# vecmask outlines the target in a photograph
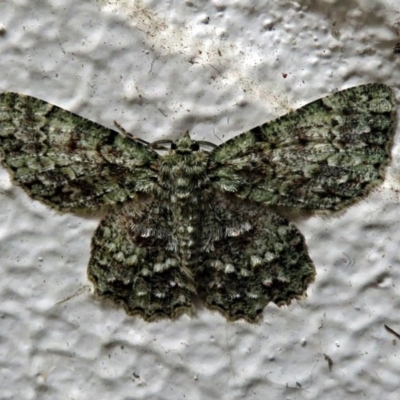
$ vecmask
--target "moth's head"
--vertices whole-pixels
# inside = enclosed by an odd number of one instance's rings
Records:
[[[196,141],[191,139],[188,130],[183,136],[176,140],[172,141],[171,145],[171,149],[175,154],[184,155],[188,155],[198,151],[200,148],[200,144]]]
[[[158,151],[163,152],[167,151],[170,156],[178,155],[179,156],[189,156],[197,153],[201,158],[200,154],[205,154],[209,153],[209,149],[217,147],[216,145],[210,142],[193,140],[191,138],[188,131],[178,139],[173,141],[169,140],[162,140],[156,141],[150,144],[152,148]]]

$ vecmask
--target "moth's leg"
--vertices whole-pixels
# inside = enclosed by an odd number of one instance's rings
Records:
[[[128,205],[122,209],[110,214],[101,222],[92,239],[92,253],[88,269],[88,277],[94,283],[96,295],[108,297],[115,302],[123,305],[127,313],[131,315],[139,315],[147,321],[168,317],[174,318],[184,313],[190,313],[193,307],[192,302],[192,295],[195,290],[190,278],[184,274],[173,251],[168,249],[169,245],[165,227],[165,218],[161,209],[152,205],[138,213],[137,206]]]
[[[207,258],[197,271],[195,276],[199,294],[205,302],[206,306],[219,311],[230,320],[245,319],[250,322],[255,322],[261,317],[263,309],[270,301],[280,306],[286,304],[305,295],[308,284],[314,280],[315,270],[313,263],[309,256],[303,236],[295,226],[279,215],[255,204],[216,196],[218,197],[210,207],[210,215],[204,235],[206,245],[204,249]]]

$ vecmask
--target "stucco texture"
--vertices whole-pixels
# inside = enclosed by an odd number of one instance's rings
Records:
[[[261,323],[254,325],[241,321],[232,323],[198,303],[195,315],[151,323],[125,315],[123,310],[94,297],[86,276],[91,237],[100,218],[58,214],[30,198],[19,188],[11,184],[7,171],[0,169],[0,399],[82,400],[91,399],[291,399],[377,399],[394,400],[400,398],[400,373],[399,339],[384,328],[385,324],[400,333],[399,191],[400,187],[398,138],[396,134],[392,160],[384,184],[359,203],[334,216],[299,217],[294,221],[304,236],[317,271],[316,281],[308,287],[308,297],[287,307],[266,306]],[[400,7],[389,1],[269,1],[265,0],[215,1],[128,1],[8,0],[0,2],[0,91],[13,91],[38,97],[111,128],[114,120],[142,140],[174,139],[188,129],[193,138],[218,143],[334,91],[374,81],[388,84],[400,98],[400,55],[391,51],[399,38]]]

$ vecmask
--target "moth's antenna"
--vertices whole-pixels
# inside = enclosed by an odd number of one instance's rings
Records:
[[[72,299],[73,298],[79,296],[89,289],[90,289],[90,287],[89,285],[85,285],[80,288],[74,293],[66,298],[56,303],[54,306],[57,306]]]
[[[158,140],[151,143],[151,147],[156,150],[169,150],[169,149],[161,145],[167,144],[171,144],[174,142],[171,140],[166,139],[164,140]]]
[[[137,141],[148,146],[150,143],[142,139],[135,136],[129,132],[124,129],[116,120],[113,120],[114,124],[118,129],[123,136],[128,137],[135,141]]]
[[[215,148],[219,146],[215,144],[207,141],[196,141],[198,144],[203,146]]]

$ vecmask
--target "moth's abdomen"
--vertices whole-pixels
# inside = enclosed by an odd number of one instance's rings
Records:
[[[200,190],[191,193],[189,198],[185,196],[179,197],[179,193],[184,194],[183,190],[178,190],[171,194],[171,230],[173,233],[175,251],[181,265],[184,270],[192,267],[194,263],[198,262],[200,256],[198,243],[201,236],[202,223],[201,219],[204,212],[204,207]],[[193,275],[187,271],[187,274]]]
[[[179,263],[187,275],[192,277],[190,270],[194,263],[198,263],[201,256],[199,252],[199,238],[201,238],[202,223],[201,219],[204,212],[205,204],[204,193],[207,187],[208,181],[207,171],[208,153],[201,151],[196,151],[182,155],[177,151],[165,156],[160,164],[159,184],[166,192],[165,206],[168,210],[168,225],[171,233],[170,240],[170,248],[175,253]]]

